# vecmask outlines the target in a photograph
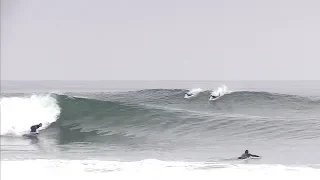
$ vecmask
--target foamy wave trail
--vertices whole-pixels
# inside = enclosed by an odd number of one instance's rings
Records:
[[[194,88],[196,89],[191,89],[190,91],[185,94],[185,98],[189,98],[197,96],[197,95],[203,91],[201,88]]]
[[[36,124],[42,123],[43,125],[39,130],[47,128],[49,125],[57,120],[60,113],[60,108],[56,99],[52,95],[48,94],[46,95],[34,95],[22,97],[5,97],[1,98],[0,102],[1,106],[1,135],[13,135],[18,136],[22,135],[26,133],[30,130],[30,126]]]
[[[237,165],[225,164],[215,164],[199,162],[173,162],[161,161],[153,159],[146,159],[141,161],[126,162],[112,161],[78,160],[35,160],[13,161],[3,161],[3,173],[1,173],[1,179],[23,179],[32,176],[36,174],[42,177],[46,177],[46,180],[55,180],[58,178],[72,177],[72,179],[93,179],[97,180],[114,179],[137,179],[141,180],[148,179],[155,179],[159,180],[168,179],[175,179],[175,175],[183,179],[199,179],[203,180],[222,179],[235,179],[256,180],[283,179],[298,180],[302,179],[315,180],[319,179],[320,175],[319,169],[306,166],[295,166],[297,167],[281,165],[245,165],[241,164]],[[18,168],[20,173],[14,173]]]

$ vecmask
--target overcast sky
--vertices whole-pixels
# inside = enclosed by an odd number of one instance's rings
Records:
[[[306,80],[320,80],[320,0],[314,0],[165,0],[1,0],[1,79],[8,80]]]

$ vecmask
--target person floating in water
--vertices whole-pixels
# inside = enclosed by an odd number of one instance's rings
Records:
[[[39,123],[41,124],[31,126],[30,129],[31,130],[30,133],[34,133],[38,134],[37,129],[40,129],[38,128],[42,127],[42,123]]]
[[[245,153],[243,154],[239,157],[237,158],[240,159],[246,159],[250,157],[261,157],[257,155],[250,154],[248,150],[245,150]]]

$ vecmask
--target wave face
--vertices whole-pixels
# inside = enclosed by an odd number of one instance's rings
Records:
[[[30,126],[42,122],[44,125],[40,133],[46,138],[53,139],[60,145],[66,145],[77,144],[77,148],[88,148],[85,143],[93,143],[102,148],[117,149],[117,155],[126,152],[129,148],[132,153],[144,151],[144,155],[149,155],[153,157],[155,151],[165,153],[169,156],[174,152],[179,155],[192,156],[192,153],[201,152],[198,157],[206,153],[212,155],[213,150],[218,154],[229,155],[226,149],[239,152],[248,147],[256,148],[263,152],[268,153],[266,149],[271,147],[285,149],[289,155],[294,145],[312,149],[319,147],[320,133],[320,100],[316,98],[285,94],[280,94],[268,92],[238,91],[227,91],[222,88],[215,90],[200,90],[197,95],[191,98],[183,98],[191,90],[181,89],[151,89],[135,91],[104,93],[24,94],[8,94],[1,97],[1,137],[12,136],[19,136],[29,131]],[[223,92],[220,99],[213,101],[208,101],[212,92]],[[308,146],[302,145],[308,142],[312,142]],[[310,161],[315,160],[310,157]]]

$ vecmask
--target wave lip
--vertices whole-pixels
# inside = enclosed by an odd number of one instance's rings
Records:
[[[20,136],[30,131],[30,126],[41,123],[44,125],[40,129],[44,129],[48,127],[51,123],[55,122],[58,118],[60,113],[60,108],[57,101],[53,96],[49,94],[43,95],[35,95],[20,97],[5,97],[1,98],[0,102],[1,108],[1,135],[7,135]]]

